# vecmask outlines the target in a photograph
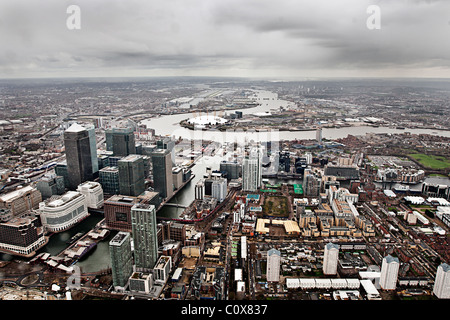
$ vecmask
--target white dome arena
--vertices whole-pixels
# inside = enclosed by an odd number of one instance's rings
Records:
[[[198,126],[214,125],[223,124],[227,122],[227,120],[223,118],[211,115],[202,115],[188,120],[189,123]]]

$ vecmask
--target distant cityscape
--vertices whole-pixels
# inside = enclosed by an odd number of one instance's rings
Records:
[[[0,300],[221,300],[244,301],[296,300],[438,300],[450,298],[450,89],[448,79],[324,79],[297,81],[202,77],[159,78],[13,79],[0,82]]]

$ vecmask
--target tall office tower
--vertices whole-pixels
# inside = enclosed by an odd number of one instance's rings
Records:
[[[165,149],[169,150],[170,154],[171,154],[172,164],[175,165],[175,151],[174,149],[175,145],[175,141],[171,140],[171,138],[169,137],[164,137],[157,141],[157,148],[160,149]]]
[[[114,288],[119,291],[124,290],[127,285],[129,278],[133,272],[133,259],[131,247],[131,240],[130,233],[126,232],[118,232],[114,237],[109,243],[109,250],[112,269],[112,275]]]
[[[53,195],[61,195],[64,193],[65,189],[64,183],[64,179],[62,176],[58,176],[54,174],[46,173],[41,179],[37,181],[36,188],[40,191],[42,195],[42,199],[44,200],[52,196]]]
[[[99,170],[99,181],[102,186],[104,193],[112,195],[121,193],[120,192],[119,185],[119,171],[118,167],[112,167],[108,166]]]
[[[382,263],[380,279],[380,285],[382,289],[387,290],[395,290],[398,276],[399,266],[399,259],[395,258],[389,255],[384,257]]]
[[[252,151],[249,157],[245,158],[243,162],[242,175],[243,182],[242,191],[256,191],[260,188],[262,179],[262,168],[261,161],[262,155],[261,151],[258,149]]]
[[[280,267],[281,255],[280,251],[277,250],[273,248],[267,252],[267,273],[266,271],[267,278],[267,282],[279,282],[280,276]]]
[[[220,162],[220,171],[225,174],[226,172],[226,177],[228,180],[233,179],[238,179],[241,173],[242,166],[236,161],[225,161],[225,160]]]
[[[75,190],[83,181],[93,180],[92,163],[89,134],[85,128],[78,124],[74,123],[64,132],[64,139],[67,167],[69,190]]]
[[[69,187],[69,182],[67,170],[67,161],[65,160],[62,161],[56,164],[55,168],[55,172],[57,176],[62,176],[64,180],[64,187],[67,188]]]
[[[85,128],[87,130],[89,138],[90,150],[91,154],[92,172],[95,176],[99,169],[97,155],[97,143],[96,139],[95,126],[92,124],[84,124],[84,123],[80,125]]]
[[[154,190],[160,193],[161,198],[167,198],[173,196],[173,186],[172,167],[171,152],[167,149],[156,149],[152,154],[153,174],[154,186]]]
[[[142,156],[138,155],[128,155],[118,161],[119,179],[119,188],[120,194],[124,195],[133,196],[137,196],[141,194],[145,191],[144,162]]]
[[[450,267],[447,263],[442,263],[442,264],[438,266],[433,291],[437,298],[442,299],[450,299]]]
[[[136,149],[134,133],[134,129],[131,127],[126,127],[124,128],[115,128],[106,130],[106,146],[108,151],[113,151],[114,156],[127,156],[130,154],[136,154]]]
[[[316,131],[316,140],[321,146],[322,142],[322,127],[319,127]]]
[[[336,275],[337,273],[338,257],[339,253],[339,249],[338,245],[332,243],[328,243],[325,247],[324,252],[323,269],[323,273],[326,275]]]
[[[132,235],[134,243],[134,255],[136,271],[149,272],[154,266],[158,257],[158,246],[157,223],[155,206],[147,203],[140,203],[134,205],[131,209]]]

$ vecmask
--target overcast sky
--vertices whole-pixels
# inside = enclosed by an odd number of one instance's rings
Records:
[[[44,0],[36,1],[14,0],[0,0],[0,78],[17,77],[137,76],[230,76],[283,78],[364,76],[369,77],[450,77],[450,0],[444,0],[267,0]],[[70,30],[65,22],[72,16],[65,11],[72,4],[80,7],[80,29]],[[366,11],[371,4],[380,7],[380,29],[369,30],[366,23],[371,14]]]

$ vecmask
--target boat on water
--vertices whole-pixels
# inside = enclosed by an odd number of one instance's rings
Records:
[[[81,232],[78,233],[73,236],[68,240],[67,239],[66,244],[71,244],[75,242],[79,239],[85,234]]]
[[[87,255],[96,249],[97,245],[97,243],[96,242],[92,242],[87,246],[85,248],[76,258],[78,261],[82,261],[83,259],[87,257]]]

